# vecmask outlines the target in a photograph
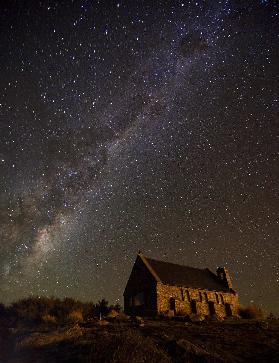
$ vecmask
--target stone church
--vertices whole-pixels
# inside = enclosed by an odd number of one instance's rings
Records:
[[[207,268],[203,269],[195,268],[152,259],[145,256],[139,252],[133,267],[124,292],[124,312],[129,315],[148,316],[165,315],[185,315],[196,314],[204,316],[215,316],[219,317],[236,316],[238,313],[238,296],[235,290],[233,290],[231,279],[228,272],[225,268],[218,268],[216,274],[211,271]]]

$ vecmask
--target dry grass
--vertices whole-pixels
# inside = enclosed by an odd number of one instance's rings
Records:
[[[120,315],[120,312],[117,311],[113,309],[107,314],[107,318],[114,318]]]
[[[46,314],[42,316],[42,322],[48,324],[57,324],[57,318],[55,316],[48,314]]]
[[[70,313],[68,316],[68,320],[72,322],[82,322],[84,321],[83,312],[80,310],[75,310],[71,312]]]
[[[256,361],[261,362],[277,362],[276,357],[278,357],[279,322],[275,319],[267,325],[259,325],[259,321],[247,320],[217,322],[208,321],[195,323],[169,320],[146,320],[143,327],[136,325],[130,320],[122,320],[113,319],[109,324],[100,327],[97,321],[87,322],[81,324],[49,326],[41,325],[32,328],[23,326],[13,331],[11,336],[8,340],[12,343],[4,358],[1,357],[1,348],[0,353],[0,362],[11,363],[44,363],[48,362],[81,363],[162,363],[188,363],[207,362],[224,363]]]
[[[44,346],[58,343],[79,338],[84,334],[85,330],[77,324],[69,328],[60,330],[56,330],[49,332],[44,333],[40,332],[34,332],[20,340],[17,345],[19,348],[34,347],[40,347]]]
[[[96,341],[92,342],[90,362],[115,363],[141,363],[145,362],[160,363],[171,363],[172,361],[170,357],[163,350],[158,348],[154,341],[148,337],[143,337],[137,330],[128,329],[128,331],[108,337],[103,337],[102,341]]]

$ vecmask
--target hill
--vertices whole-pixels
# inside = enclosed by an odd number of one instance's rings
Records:
[[[279,352],[279,321],[275,319],[262,321],[250,320],[238,320],[191,322],[168,319],[159,320],[145,319],[129,319],[123,315],[112,314],[105,320],[100,320],[93,318],[88,321],[75,321],[58,324],[51,320],[47,323],[34,325],[26,324],[18,324],[13,328],[2,325],[0,339],[0,361],[4,363],[27,363],[34,362],[38,363],[55,362],[65,363],[94,362],[134,363],[147,362],[182,362],[278,362]]]

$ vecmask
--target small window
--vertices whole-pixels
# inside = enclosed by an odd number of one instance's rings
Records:
[[[219,297],[217,293],[215,293],[216,301],[218,305],[219,303]]]
[[[191,311],[193,314],[197,314],[197,308],[196,301],[192,300],[191,303]]]
[[[169,301],[169,306],[170,310],[176,311],[175,310],[176,306],[175,305],[175,300],[172,296]]]
[[[132,300],[132,305],[137,306],[145,305],[144,304],[144,294],[145,293],[141,292],[139,293],[133,297],[132,298],[133,302]]]
[[[221,302],[224,306],[224,298],[222,294],[220,294],[221,300]]]
[[[206,292],[204,292],[204,297],[206,302],[208,302],[208,297]]]
[[[183,302],[184,300],[184,295],[183,288],[181,288],[181,298]]]
[[[200,291],[199,294],[199,299],[201,303],[203,301],[202,297],[202,293]]]
[[[187,298],[190,303],[191,300],[189,290],[185,291],[187,292]]]

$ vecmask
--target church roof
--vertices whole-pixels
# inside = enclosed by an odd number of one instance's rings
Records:
[[[164,284],[195,288],[218,291],[229,291],[229,289],[225,282],[221,281],[214,273],[207,268],[203,269],[180,265],[168,262],[152,259],[145,256],[140,253],[139,255],[145,264],[156,280]]]

